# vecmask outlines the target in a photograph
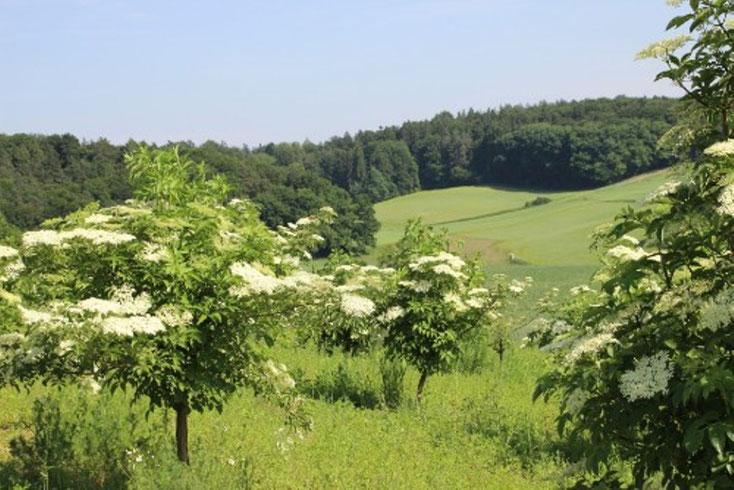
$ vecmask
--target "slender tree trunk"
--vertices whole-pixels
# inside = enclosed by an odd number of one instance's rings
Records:
[[[176,406],[176,434],[177,454],[179,461],[180,461],[186,464],[190,464],[188,449],[188,415],[190,412],[189,407],[183,404]]]
[[[428,375],[427,371],[422,371],[421,374],[418,385],[417,390],[416,399],[417,397],[417,402],[420,403],[422,399],[423,395],[423,392],[424,388]]]

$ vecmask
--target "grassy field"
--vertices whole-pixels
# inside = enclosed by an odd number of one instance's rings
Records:
[[[589,236],[596,227],[611,220],[625,206],[635,204],[668,178],[668,171],[659,171],[640,176],[600,189],[572,192],[531,192],[489,187],[464,187],[420,192],[378,203],[374,208],[382,227],[377,236],[377,246],[373,258],[382,249],[400,238],[405,222],[412,217],[422,217],[425,223],[448,230],[450,236],[464,242],[466,253],[479,253],[487,264],[507,263],[510,252],[525,263],[546,266],[575,266],[596,264],[597,258],[589,250]],[[538,206],[523,207],[538,196],[545,196],[551,199],[550,203]]]

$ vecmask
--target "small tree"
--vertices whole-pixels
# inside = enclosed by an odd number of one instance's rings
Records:
[[[5,292],[0,314],[5,313],[0,340],[0,367],[7,383],[30,382],[39,376],[58,383],[71,376],[90,375],[94,381],[113,388],[132,388],[136,398],[147,396],[152,407],[169,407],[175,410],[178,459],[188,463],[188,413],[221,408],[228,395],[244,385],[273,398],[287,408],[288,422],[301,426],[309,425],[292,390],[294,383],[285,369],[264,357],[263,347],[273,343],[281,326],[299,317],[293,314],[304,303],[316,276],[297,270],[296,251],[321,241],[311,228],[330,219],[333,212],[325,207],[318,216],[306,218],[276,233],[265,228],[253,204],[235,199],[224,205],[227,187],[222,178],[208,178],[206,168],[181,157],[176,149],[154,152],[142,148],[126,158],[132,181],[136,186],[135,200],[125,205],[99,209],[96,203],[64,218],[47,222],[45,230],[24,233],[20,249],[0,248],[0,265],[5,265],[4,283],[17,297]]]
[[[501,277],[488,289],[484,287],[485,277],[477,261],[467,261],[456,255],[448,252],[449,242],[444,234],[437,234],[422,225],[418,219],[407,224],[404,236],[386,256],[384,262],[395,267],[398,275],[397,287],[388,293],[381,302],[379,315],[385,327],[385,346],[388,357],[403,359],[421,373],[415,396],[419,402],[422,398],[426,381],[430,375],[451,369],[460,353],[462,341],[474,331],[485,327],[496,315],[502,299],[506,297],[512,288],[519,292],[525,286],[517,281],[509,286]]]

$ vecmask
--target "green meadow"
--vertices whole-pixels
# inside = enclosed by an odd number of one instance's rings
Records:
[[[560,440],[555,429],[556,403],[531,402],[536,379],[548,368],[546,357],[536,350],[511,347],[502,365],[487,344],[474,345],[452,373],[430,377],[422,405],[413,402],[418,373],[409,369],[402,390],[403,403],[397,408],[388,408],[378,353],[355,357],[321,354],[311,345],[299,345],[291,334],[274,348],[273,357],[287,364],[315,422],[314,430],[290,442],[279,432],[285,415],[275,406],[246,390],[233,394],[222,413],[192,414],[190,423],[191,467],[183,466],[175,459],[173,414],[160,411],[145,414],[146,403],[134,402],[124,392],[94,394],[86,387],[47,388],[39,384],[28,391],[0,390],[0,488],[42,488],[42,482],[28,477],[30,467],[45,468],[50,488],[230,489],[251,488],[562,488],[573,473],[574,450]],[[447,229],[451,237],[464,242],[466,253],[480,253],[488,271],[516,277],[533,276],[536,284],[521,305],[524,309],[552,286],[563,290],[589,280],[597,259],[589,249],[589,234],[598,226],[613,219],[623,206],[633,205],[667,179],[664,170],[596,190],[557,193],[520,191],[487,187],[467,187],[415,193],[375,205],[382,226],[376,250],[368,260],[399,238],[406,220],[420,215],[426,223]],[[540,195],[551,199],[546,205],[524,207]],[[10,441],[24,435],[26,447]]]
[[[461,187],[420,192],[391,199],[377,204],[375,210],[382,227],[377,235],[377,252],[400,239],[404,225],[410,218],[421,217],[426,224],[446,229],[450,236],[464,243],[465,253],[479,253],[483,261],[489,264],[508,263],[510,253],[521,263],[544,266],[575,266],[596,264],[597,258],[589,249],[589,236],[597,226],[610,221],[623,207],[636,204],[648,193],[667,180],[669,171],[663,170],[646,174],[612,185],[598,189],[572,192],[556,192],[517,190],[492,187]],[[551,199],[547,204],[526,207],[525,205],[541,196]]]

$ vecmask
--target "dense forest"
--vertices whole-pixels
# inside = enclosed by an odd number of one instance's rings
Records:
[[[471,110],[454,115],[445,111],[428,120],[335,137],[323,143],[274,143],[251,149],[212,142],[196,145],[189,142],[178,143],[183,153],[196,160],[204,160],[217,172],[227,176],[235,195],[247,196],[260,206],[263,220],[270,226],[284,225],[329,203],[341,216],[326,233],[322,254],[334,249],[358,252],[373,244],[377,225],[371,203],[419,190],[469,184],[496,184],[542,188],[573,189],[599,186],[670,164],[670,158],[656,149],[656,141],[675,121],[676,98],[619,98],[536,104],[532,106],[507,106],[482,112]],[[128,199],[130,192],[123,155],[139,144],[131,141],[124,145],[114,145],[105,140],[82,142],[72,135],[16,135],[0,135],[0,221],[21,228],[31,227],[52,216],[63,215],[93,200],[107,205]]]

